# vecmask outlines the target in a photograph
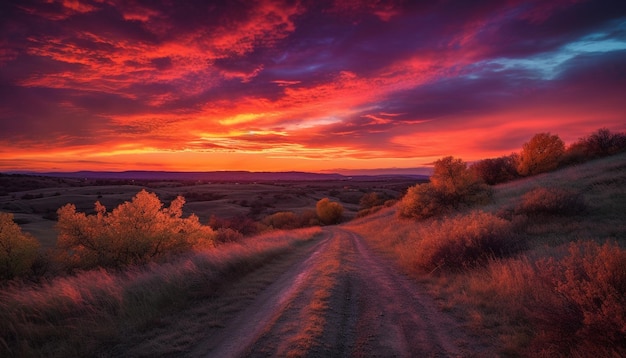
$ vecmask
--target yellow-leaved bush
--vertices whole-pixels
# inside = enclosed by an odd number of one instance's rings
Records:
[[[197,216],[182,217],[182,208],[185,202],[184,198],[180,196],[173,200],[168,208],[164,208],[163,204],[155,194],[142,190],[129,202],[125,202],[110,212],[97,201],[95,205],[96,214],[90,215],[77,211],[72,203],[59,208],[57,228],[59,232],[57,244],[65,256],[63,260],[70,268],[117,267],[133,264],[142,264],[170,254],[183,252],[195,248],[213,246],[215,233],[210,227],[200,224]]]
[[[24,274],[29,271],[33,263],[36,259],[40,245],[36,239],[27,233],[23,233],[18,225],[13,220],[13,214],[0,212],[0,279],[10,279]]]

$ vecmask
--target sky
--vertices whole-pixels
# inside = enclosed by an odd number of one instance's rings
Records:
[[[451,155],[469,162],[517,152],[536,133],[551,132],[570,144],[602,127],[615,131],[626,131],[626,1],[527,0],[367,1],[296,1],[52,0],[5,0],[0,3],[0,171],[155,170],[182,171],[242,170],[261,171],[404,172],[430,165],[437,159]]]

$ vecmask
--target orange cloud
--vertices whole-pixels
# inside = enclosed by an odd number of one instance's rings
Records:
[[[0,24],[0,157],[0,168],[21,168],[31,163],[33,168],[166,168],[181,170],[242,169],[272,170],[346,168],[415,167],[449,154],[470,160],[510,153],[537,131],[551,131],[569,142],[602,126],[624,131],[624,41],[616,35],[623,26],[620,6],[583,2],[573,6],[566,0],[549,5],[519,1],[449,7],[434,3],[416,5],[382,1],[337,1],[321,4],[293,1],[225,2],[159,2],[58,0],[26,5],[5,5]]]

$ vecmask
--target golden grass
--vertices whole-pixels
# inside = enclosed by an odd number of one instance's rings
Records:
[[[459,233],[476,231],[469,222],[459,218],[472,216],[466,212],[453,217],[434,219],[420,222],[398,219],[393,207],[354,222],[347,226],[365,236],[372,246],[392,257],[407,272],[428,284],[433,293],[441,299],[442,307],[460,318],[477,334],[497,337],[501,356],[536,356],[553,357],[578,356],[613,357],[626,355],[626,233],[626,221],[623,216],[626,211],[626,153],[496,186],[491,204],[483,206],[481,210],[498,215],[510,222],[510,230],[503,243],[509,246],[512,257],[494,255],[481,265],[466,265],[464,270],[447,271],[436,265],[423,266],[424,257],[428,255],[429,246],[444,245]],[[584,205],[584,210],[563,210],[563,202],[568,205]],[[551,195],[549,202],[544,202],[541,193]]]
[[[247,239],[242,242],[222,245],[218,249],[196,252],[172,262],[118,272],[99,270],[84,272],[74,276],[58,278],[35,286],[26,284],[12,286],[0,291],[0,356],[92,356],[105,344],[112,344],[119,340],[126,332],[147,329],[159,323],[160,317],[168,313],[183,309],[192,303],[212,295],[220,285],[249,273],[272,259],[289,251],[320,233],[320,228],[311,228],[288,232],[279,231]]]

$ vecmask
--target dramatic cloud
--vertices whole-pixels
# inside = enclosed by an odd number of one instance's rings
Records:
[[[514,152],[536,132],[549,131],[570,142],[601,127],[626,131],[626,2],[567,0],[460,1],[351,1],[273,0],[208,2],[204,1],[90,0],[11,0],[0,3],[0,170],[118,170],[139,169],[180,170],[322,170],[420,167],[448,154],[470,161]]]

